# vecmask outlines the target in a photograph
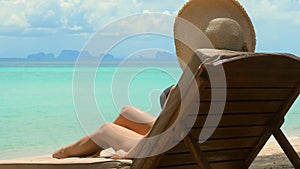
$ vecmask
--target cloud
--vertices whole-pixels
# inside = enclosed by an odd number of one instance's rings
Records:
[[[170,11],[166,10],[162,12],[162,14],[171,16],[171,15]]]
[[[151,11],[149,10],[145,10],[144,9],[143,14],[151,13]]]
[[[25,28],[29,26],[29,24],[24,15],[21,15],[13,14],[11,15],[6,17],[4,14],[5,19],[6,18],[4,22],[2,22],[2,25],[5,26],[15,26],[23,28]]]
[[[74,4],[79,3],[77,0],[77,2],[71,1],[67,1],[61,0],[59,4],[61,8],[66,9],[70,8],[74,6]]]
[[[49,9],[49,6],[51,6],[52,2],[45,1],[23,0],[17,0],[15,1],[0,1],[0,15],[1,29],[4,30],[6,29],[8,31],[13,30],[11,31],[20,30],[26,30],[27,28],[36,27],[42,27],[39,23],[44,23],[44,20],[50,19],[54,17],[55,15],[55,11]]]
[[[174,17],[165,14],[159,13],[153,13],[149,11],[148,11],[143,14],[133,15],[126,17],[125,17],[118,21],[114,22],[106,27],[106,28],[102,30],[102,32],[107,33],[114,33],[115,35],[122,34],[133,34],[154,33],[158,33],[168,35],[172,35],[173,33],[173,25]]]
[[[160,1],[160,0],[149,1],[139,0],[62,0],[44,1],[28,0],[2,1],[0,3],[0,21],[2,24],[0,29],[0,33],[4,31],[13,31],[17,30],[26,33],[26,29],[34,30],[35,28],[54,29],[59,30],[55,33],[60,32],[74,34],[74,32],[93,32],[100,29],[106,25],[119,19],[134,14],[156,12],[168,15],[174,15],[178,9],[186,0],[179,0],[175,2],[171,0]]]
[[[74,31],[83,30],[83,27],[81,26],[75,25],[71,27],[69,27],[69,29]]]
[[[14,12],[11,11],[12,6],[15,5],[17,9],[18,8],[21,8],[17,5],[17,1],[14,3],[13,4],[8,1],[0,1],[0,7],[1,5],[0,14],[0,18],[1,26],[4,27],[13,28],[11,27],[24,28],[29,26],[29,24],[25,15],[22,13],[16,11]]]
[[[80,48],[88,37],[100,29],[107,28],[101,33],[105,36],[118,36],[125,33],[134,32],[160,32],[167,35],[172,34],[173,24],[173,20],[168,18],[175,17],[179,9],[189,0],[103,0],[51,0],[47,1],[29,0],[0,0],[0,36],[1,42],[8,47],[13,45],[7,45],[6,41],[19,44],[24,53],[30,53],[28,50],[36,51],[37,47],[40,49],[47,48],[59,51],[61,47],[68,48]],[[239,0],[249,14],[254,24],[257,33],[258,47],[262,50],[269,49],[273,51],[279,49],[283,50],[295,48],[299,54],[298,46],[300,37],[299,31],[300,27],[300,0]],[[127,16],[131,16],[136,14],[141,14],[130,18],[124,20]],[[30,45],[34,42],[31,39],[35,39],[35,45]],[[162,17],[158,14],[163,14],[167,17]],[[10,52],[15,52],[15,46]],[[19,39],[30,39],[27,41]]]
[[[146,0],[62,0],[42,1],[30,0],[0,0],[0,19],[1,25],[0,32],[15,31],[24,31],[29,29],[34,30],[34,28],[46,28],[59,30],[55,33],[60,32],[74,34],[74,32],[93,32],[98,30],[106,25],[111,23],[121,18],[135,14],[156,12],[172,16],[176,16],[177,12],[187,0],[163,0],[165,1],[155,0],[150,1]],[[257,20],[270,21],[270,20],[287,21],[299,26],[300,24],[300,0],[240,0],[252,17]]]
[[[277,21],[287,21],[300,26],[300,0],[296,1],[297,0],[250,0],[252,1],[246,0],[240,0],[241,2],[246,8],[250,15],[256,19],[267,21],[272,21],[270,20]]]
[[[171,0],[142,0],[140,3],[139,9],[140,8],[144,10],[147,9],[153,12],[162,12],[166,10],[168,10],[172,13],[177,13],[177,11],[189,0],[175,0],[177,1]]]
[[[44,18],[50,18],[54,16],[55,16],[55,12],[53,10],[49,10],[45,13]]]

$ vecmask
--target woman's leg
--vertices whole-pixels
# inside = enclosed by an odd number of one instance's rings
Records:
[[[85,136],[76,142],[60,149],[54,152],[52,155],[53,158],[57,158],[60,159],[70,157],[82,157],[91,156],[102,150],[102,148],[97,145],[89,136]]]
[[[117,125],[113,123],[105,123],[100,129],[90,135],[90,138],[98,145],[104,148],[105,149],[112,147],[115,151],[122,150],[127,152],[139,142],[141,138],[145,137],[144,136],[124,127]]]
[[[74,143],[54,152],[53,157],[56,158],[77,157],[92,156],[99,153],[104,149],[111,147],[115,149],[121,148],[117,146],[120,145],[125,146],[124,151],[126,148],[126,144],[128,148],[135,142],[133,139],[129,139],[129,137],[141,137],[147,134],[150,130],[155,122],[155,118],[151,115],[139,109],[132,106],[125,106],[121,111],[119,115],[114,122],[114,126],[112,123],[106,123],[95,132],[88,136],[86,136]],[[118,142],[121,141],[121,143]]]
[[[97,153],[98,154],[102,150],[111,147],[116,151],[121,150],[128,151],[138,143],[138,142],[143,136],[133,131],[118,125],[111,123],[106,123],[100,127],[97,131],[89,135],[84,137],[78,141],[59,150],[55,152],[52,156],[55,158],[79,157],[93,156]]]
[[[156,118],[149,114],[135,107],[131,106],[127,106],[123,107],[120,113],[120,114],[113,123],[127,128],[140,134],[141,135],[145,135],[149,132],[153,125],[156,119]]]

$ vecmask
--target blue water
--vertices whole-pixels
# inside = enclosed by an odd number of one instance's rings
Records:
[[[75,108],[75,104],[90,104],[85,102],[78,103],[74,102],[74,98],[72,92],[74,67],[70,66],[64,67],[36,67],[0,67],[0,159],[5,159],[32,155],[49,154],[58,148],[74,141],[100,126],[98,123],[99,119],[83,119],[83,112],[76,112]],[[138,67],[131,67],[118,69],[115,67],[103,67],[99,68],[95,75],[93,83],[95,87],[93,90],[94,98],[98,109],[101,113],[104,120],[111,121],[117,116],[122,104],[132,104],[157,116],[160,111],[158,97],[161,91],[178,80],[181,74],[181,68],[174,66],[144,68]],[[290,136],[300,136],[300,99],[298,99],[291,109],[287,116],[284,131]],[[86,112],[85,117],[88,117],[94,113],[92,108],[86,105]],[[87,67],[86,71],[87,77],[95,72]],[[82,98],[88,97],[88,93],[82,92]],[[126,81],[129,77],[130,81]]]

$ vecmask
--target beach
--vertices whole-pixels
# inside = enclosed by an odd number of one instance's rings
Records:
[[[292,169],[294,168],[276,141],[272,136],[270,139],[261,151],[252,164],[249,169]],[[0,161],[0,168],[2,164],[13,164],[20,163],[35,164],[33,163],[47,164],[51,163],[60,165],[64,168],[71,165],[75,165],[72,167],[77,167],[76,163],[77,164],[81,163],[88,164],[95,163],[99,163],[98,167],[103,168],[115,168],[111,166],[117,166],[119,163],[114,164],[112,160],[107,158],[71,158],[63,159],[57,160],[59,159],[52,159],[50,156],[52,155],[42,155],[42,156],[17,159],[7,160]],[[294,148],[300,156],[300,138],[289,138],[290,142]],[[119,160],[122,164],[122,166],[128,166],[133,162],[130,160]]]
[[[287,157],[274,138],[271,138],[264,147],[261,151],[258,156],[254,161],[250,168],[251,169],[294,169],[294,168]],[[288,139],[294,148],[298,153],[299,157],[300,155],[300,138],[290,138]]]

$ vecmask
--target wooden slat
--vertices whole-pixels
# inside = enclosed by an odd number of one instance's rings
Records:
[[[250,149],[238,149],[234,150],[226,150],[220,151],[204,152],[205,157],[206,157],[209,162],[209,163],[216,162],[225,161],[229,161],[233,160],[234,161],[239,160],[243,160],[249,155],[250,151]],[[178,154],[165,154],[162,158],[160,162],[159,166],[173,166],[178,165],[195,163],[195,161],[190,153],[182,153]]]
[[[277,82],[275,79],[266,81],[265,79],[246,79],[244,78],[240,79],[229,77],[227,78],[226,76],[226,86],[219,85],[218,79],[214,84],[216,84],[212,87],[220,87],[225,88],[223,87],[240,88],[291,88],[296,86],[297,82],[294,80],[288,80],[282,81],[281,79],[277,79]],[[206,82],[204,85],[208,87],[212,86],[211,85],[210,82]],[[198,78],[197,81],[199,81]]]
[[[190,153],[185,153],[183,154],[166,154],[162,157],[160,161],[159,166],[170,166],[183,165],[196,164],[196,162],[193,157]]]
[[[219,65],[223,65],[224,69],[228,71],[237,70],[254,70],[252,71],[259,70],[266,71],[266,70],[270,71],[277,70],[299,70],[299,57],[297,57],[293,55],[282,54],[258,53],[254,53],[252,54],[241,54],[242,57],[237,57],[230,59],[226,59],[219,63]],[[205,66],[207,67],[212,66],[210,67],[217,65],[216,62],[213,66],[212,64]]]
[[[203,151],[210,151],[226,149],[233,149],[246,148],[250,148],[254,146],[252,145],[255,145],[258,139],[257,137],[251,137],[247,138],[241,138],[231,139],[213,140],[209,140],[205,142],[200,145],[201,149],[203,149]]]
[[[280,75],[282,73],[284,74],[290,72],[293,74],[293,72],[300,73],[299,64],[297,65],[290,65],[288,64],[284,65],[276,63],[276,65],[255,65],[250,65],[249,67],[249,64],[241,65],[237,65],[231,64],[230,66],[228,65],[223,66],[225,71],[228,72],[240,72],[244,73],[244,72],[263,73],[272,73]],[[273,68],[276,67],[275,69]]]
[[[189,165],[177,166],[159,166],[156,168],[161,169],[198,169],[200,168],[196,165],[198,164],[187,164]]]
[[[231,84],[235,84],[241,82],[245,83],[246,84],[254,84],[263,86],[270,83],[270,84],[279,85],[277,84],[283,85],[285,82],[287,86],[289,83],[293,86],[294,86],[299,83],[299,75],[300,73],[299,64],[298,62],[296,66],[286,64],[285,67],[280,69],[279,67],[282,67],[282,63],[278,62],[280,63],[275,63],[276,66],[272,65],[266,65],[263,69],[260,64],[255,64],[251,65],[250,63],[243,65],[242,63],[236,64],[228,64],[224,66],[224,69],[226,73],[226,76],[227,86],[231,86]]]
[[[242,169],[246,168],[245,161],[243,160],[239,160],[235,161],[228,161],[215,163],[211,163],[212,168],[215,169]]]
[[[246,70],[257,71],[276,71],[278,72],[286,70],[294,71],[298,70],[299,72],[299,62],[294,62],[296,58],[299,61],[299,58],[295,57],[293,59],[286,57],[278,56],[280,57],[274,56],[268,56],[264,55],[263,57],[249,58],[244,59],[237,62],[234,61],[230,63],[226,64],[224,64],[224,69],[228,71],[233,71],[238,70],[242,71]]]
[[[291,69],[280,70],[280,71],[277,69],[267,70],[267,68],[263,69],[251,69],[243,70],[239,68],[235,68],[235,70],[233,70],[229,71],[225,69],[226,74],[226,78],[229,77],[241,78],[245,79],[245,77],[253,79],[256,78],[267,80],[276,79],[288,80],[291,78],[293,78],[299,75],[300,71],[299,70]]]
[[[260,88],[236,88],[232,89],[226,89],[227,96],[226,99],[228,101],[248,101],[255,100],[253,101],[266,100],[271,100],[269,101],[276,100],[286,100],[291,92],[291,88],[276,88],[272,89]],[[200,97],[201,101],[210,101],[211,99],[211,93],[212,89],[206,89],[201,93]],[[213,89],[215,93],[222,93],[224,89]]]
[[[291,86],[289,85],[295,86],[299,81],[300,80],[296,78],[296,76],[289,77],[285,77],[285,78],[279,76],[275,77],[269,77],[269,78],[265,76],[260,76],[256,75],[259,77],[253,76],[226,76],[226,78],[227,86],[231,86],[231,84],[239,83],[240,82],[244,82],[245,84],[250,83],[259,85],[264,86],[264,84],[268,84],[269,83],[274,85],[277,86],[276,83],[283,84],[281,85],[286,84],[286,86]],[[271,87],[270,85],[269,87]]]
[[[253,102],[227,102],[225,106],[224,112],[227,113],[267,113],[276,112],[280,109],[282,102],[278,101],[274,101],[264,102],[255,101]],[[224,103],[216,102],[211,103],[209,102],[201,102],[199,107],[200,111],[199,109],[200,114],[207,114],[210,108],[211,104],[212,104],[215,106],[222,106],[223,104]],[[210,112],[213,114],[220,114],[220,112]]]
[[[205,142],[200,144],[200,149],[201,147],[202,151],[212,151],[228,149],[233,149],[250,148],[254,146],[257,142],[259,138],[260,137],[248,137],[250,138],[245,138],[229,139],[213,140],[211,139]],[[180,142],[180,143],[170,150],[168,152],[169,154],[176,153],[185,153],[190,152],[184,143],[185,142]]]
[[[220,122],[218,126],[241,126],[260,125],[264,125],[268,123],[274,116],[274,114],[272,113],[268,113],[264,114],[262,113],[259,113],[255,114],[239,114],[233,115],[223,114]],[[207,116],[205,115],[199,115],[201,116],[197,116],[196,123],[195,121],[194,127],[202,127],[204,124],[206,120]],[[219,118],[219,115],[212,115],[211,118]]]
[[[211,163],[212,168],[215,169],[240,169],[245,168],[245,162],[242,160],[238,160],[240,161],[228,161],[215,163]],[[199,169],[199,167],[195,164],[189,164],[191,165],[179,166],[163,167],[157,167],[160,169]]]
[[[251,151],[251,149],[237,149],[235,150],[227,150],[219,151],[205,152],[203,153],[207,156],[206,157],[210,163],[213,162],[223,161],[238,160],[243,160],[248,156]]]
[[[221,127],[217,128],[211,137],[213,139],[232,138],[237,138],[250,137],[254,137],[261,136],[264,132],[266,128],[266,126],[249,126],[247,127]],[[212,130],[209,128],[203,128],[203,131],[202,130],[202,128],[193,128],[191,131],[192,134],[194,138],[198,138],[199,137],[199,133],[201,132],[204,132],[208,130]]]

